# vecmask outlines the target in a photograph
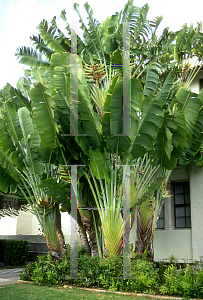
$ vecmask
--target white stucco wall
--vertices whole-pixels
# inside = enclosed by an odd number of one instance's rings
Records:
[[[38,230],[39,224],[37,219],[34,215],[29,212],[23,212],[21,211],[17,219],[17,228],[15,233],[12,234],[23,235],[36,235],[38,234]],[[61,214],[62,230],[64,235],[65,241],[65,242],[70,244],[71,232],[71,216],[66,212],[62,212]],[[79,240],[79,235],[78,237],[78,242]],[[8,233],[11,234],[13,233]]]
[[[189,90],[190,90],[195,93],[199,93],[200,91],[200,85],[199,80],[203,78],[203,70],[200,70],[199,72],[191,84],[190,83]]]
[[[17,217],[13,217],[5,216],[6,217],[1,217],[0,220],[0,235],[15,235],[16,233],[17,221]]]
[[[180,263],[183,259],[184,260],[188,261],[193,259],[192,248],[192,237],[191,230],[189,229],[178,229],[173,230],[156,230],[154,240],[154,260],[156,261],[167,260],[171,255],[175,255],[175,256],[178,260]]]
[[[190,166],[190,186],[191,208],[191,219],[192,239],[192,243],[193,259],[200,260],[201,257],[203,257],[203,168],[198,168],[193,164],[195,163],[191,163]]]
[[[17,227],[16,234],[19,235],[37,235],[37,231],[38,221],[37,219],[32,213],[28,212],[20,211],[17,221]]]

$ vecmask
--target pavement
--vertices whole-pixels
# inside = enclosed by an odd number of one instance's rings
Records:
[[[14,269],[10,269],[0,270],[0,286],[8,284],[12,284],[17,283],[17,282],[20,278],[20,274],[22,273],[23,269],[24,268],[16,268]]]

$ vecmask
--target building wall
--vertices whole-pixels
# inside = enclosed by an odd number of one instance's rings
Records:
[[[195,163],[191,163],[190,166],[190,193],[192,205],[191,206],[191,219],[192,225],[191,223],[192,235],[192,243],[193,259],[197,259],[198,261],[202,256],[203,258],[203,168],[198,168],[193,164]]]
[[[194,163],[190,163],[189,166],[180,167],[184,170],[174,170],[171,175],[170,180],[175,182],[176,181],[183,181],[190,180],[190,197],[191,219],[191,229],[187,228],[181,228],[176,229],[174,219],[174,201],[173,196],[165,199],[165,230],[158,229],[155,231],[154,244],[154,260],[157,261],[164,260],[168,260],[171,255],[175,255],[179,262],[196,260],[199,261],[203,255],[203,217],[202,219],[203,211],[203,168],[197,168]]]
[[[14,217],[4,216],[6,217],[1,217],[0,220],[0,235],[14,235],[16,234],[17,218],[18,217]]]
[[[191,84],[190,83],[189,90],[190,90],[195,93],[199,93],[200,91],[200,79],[202,79],[203,77],[203,70],[200,70],[199,72]]]
[[[154,260],[157,261],[164,261],[162,260],[168,261],[170,256],[173,255],[177,258],[179,262],[187,261],[191,261],[193,257],[192,250],[192,237],[191,230],[189,229],[162,230],[158,229],[155,234],[154,243]]]

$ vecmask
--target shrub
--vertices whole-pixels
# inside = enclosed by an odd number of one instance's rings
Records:
[[[2,263],[6,266],[21,266],[25,264],[27,260],[28,254],[29,241],[25,240],[0,240],[0,248],[1,250],[0,255],[0,259]]]
[[[78,279],[70,278],[70,247],[68,244],[67,248],[67,252],[63,260],[56,261],[48,254],[46,254],[39,256],[36,262],[27,265],[21,276],[21,279],[26,280],[31,280],[37,284],[42,285],[64,284],[69,283],[77,284],[81,286],[89,287],[95,285],[100,286],[113,291],[119,290],[122,291],[132,291],[146,293],[160,293],[170,295],[178,295],[187,298],[191,297],[202,298],[203,294],[203,270],[202,266],[194,266],[191,264],[187,265],[185,269],[178,268],[172,264],[167,265],[159,262],[159,268],[156,268],[153,263],[146,260],[146,258],[141,258],[135,257],[131,259],[131,274],[132,278],[126,279],[122,278],[122,257],[113,255],[101,260],[98,256],[93,258],[88,255],[83,247],[78,247]]]

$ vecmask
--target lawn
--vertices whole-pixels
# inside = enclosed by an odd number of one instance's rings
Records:
[[[41,300],[52,299],[57,300],[55,299],[84,300],[86,299],[91,300],[100,299],[104,300],[115,299],[128,300],[134,298],[138,300],[143,299],[147,300],[147,298],[139,298],[132,295],[124,295],[112,293],[88,291],[80,289],[74,288],[55,287],[39,286],[32,284],[13,284],[11,285],[7,285],[0,287],[0,299],[3,300]]]

